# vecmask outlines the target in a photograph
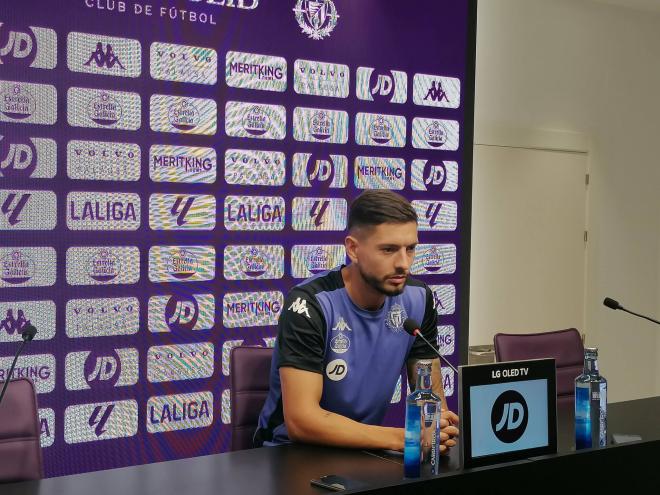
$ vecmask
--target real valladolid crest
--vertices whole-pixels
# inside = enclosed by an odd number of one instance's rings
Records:
[[[321,40],[331,34],[337,24],[339,17],[335,4],[332,0],[297,0],[294,9],[295,17],[303,33],[313,40]],[[208,5],[212,5],[250,10],[256,9],[259,5],[259,0],[188,0],[194,3],[204,3]]]

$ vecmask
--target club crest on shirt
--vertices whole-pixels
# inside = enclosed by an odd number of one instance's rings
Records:
[[[391,331],[395,332],[399,332],[402,330],[404,321],[406,320],[408,316],[404,308],[399,304],[394,304],[391,308],[387,315],[386,320],[386,325]]]
[[[350,339],[342,332],[340,332],[332,338],[330,342],[330,346],[332,351],[337,354],[342,354],[348,351],[350,347]]]

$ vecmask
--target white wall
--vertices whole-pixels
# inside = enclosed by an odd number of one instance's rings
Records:
[[[601,306],[605,295],[617,299],[631,309],[651,314],[660,314],[660,124],[660,14],[623,8],[585,0],[480,0],[478,14],[475,128],[499,126],[527,129],[550,129],[582,133],[590,137],[590,163],[591,183],[588,202],[588,222],[590,237],[587,254],[586,323],[587,344],[599,346],[601,369],[609,382],[610,402],[660,394],[660,328]]]

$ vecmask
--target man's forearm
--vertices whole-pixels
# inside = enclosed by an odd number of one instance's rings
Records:
[[[319,410],[303,414],[298,414],[296,418],[285,419],[288,433],[290,438],[295,441],[341,447],[371,449],[381,449],[402,450],[404,443],[404,429],[363,424],[350,419],[344,416],[318,408]]]

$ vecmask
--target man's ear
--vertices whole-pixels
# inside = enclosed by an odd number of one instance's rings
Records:
[[[352,263],[358,263],[357,257],[357,253],[359,242],[357,238],[352,235],[348,235],[345,239],[345,246],[346,252],[348,256]]]

